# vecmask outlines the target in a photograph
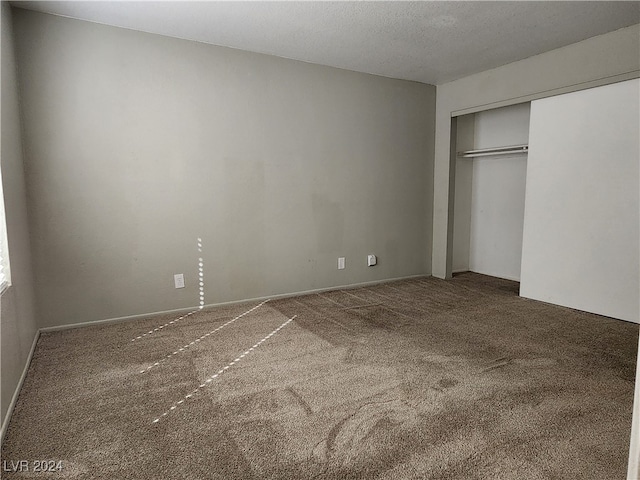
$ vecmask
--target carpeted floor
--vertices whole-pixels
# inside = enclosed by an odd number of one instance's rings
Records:
[[[5,471],[20,460],[28,460],[29,473],[3,472],[3,478],[122,479],[623,479],[626,474],[638,332],[637,325],[517,297],[518,284],[476,274],[463,274],[450,281],[424,278],[354,289],[198,311],[179,320],[172,316],[42,334],[1,450]],[[61,471],[33,473],[34,460],[61,460]]]

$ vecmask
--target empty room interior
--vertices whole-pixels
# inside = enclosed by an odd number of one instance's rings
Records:
[[[640,312],[640,2],[481,2],[1,1],[0,290],[2,478],[113,479],[640,479],[640,385],[636,385]]]

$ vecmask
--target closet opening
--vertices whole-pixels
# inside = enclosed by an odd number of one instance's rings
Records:
[[[525,192],[529,130],[530,102],[514,105],[456,117],[457,124],[455,144],[457,153],[455,157],[452,274],[469,271],[520,282],[523,235]]]

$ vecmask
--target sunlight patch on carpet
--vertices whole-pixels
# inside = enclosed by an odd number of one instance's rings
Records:
[[[296,315],[294,315],[251,347],[240,355],[227,365],[209,377],[195,389],[179,401],[175,403],[166,411],[151,422],[154,424],[159,422],[161,418],[166,416],[187,400],[191,398],[231,367],[241,361],[246,356],[257,348],[263,343],[269,339],[296,318]]]

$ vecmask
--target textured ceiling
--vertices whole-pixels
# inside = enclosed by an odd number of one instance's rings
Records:
[[[268,54],[357,71],[433,84],[439,84],[474,73],[502,65],[640,22],[640,2],[544,2],[483,2],[479,1],[441,2],[194,2],[187,1],[153,2],[13,1],[13,6],[46,12],[148,32]]]

